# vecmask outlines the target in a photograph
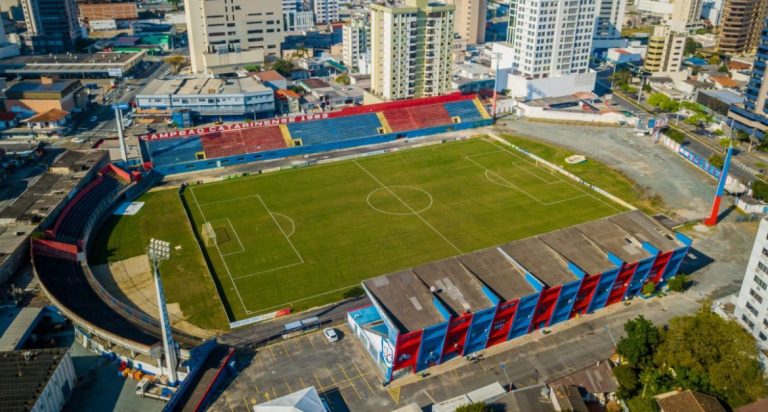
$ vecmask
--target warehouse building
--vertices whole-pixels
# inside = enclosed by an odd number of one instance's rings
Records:
[[[363,286],[373,305],[348,313],[348,324],[381,369],[385,383],[409,373],[421,371],[459,356],[465,356],[503,342],[598,310],[604,307],[637,296],[645,283],[652,282],[660,288],[677,273],[692,241],[681,233],[672,234],[638,210],[618,215],[428,264],[365,281]]]

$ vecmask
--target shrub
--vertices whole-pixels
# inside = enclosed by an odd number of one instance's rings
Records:
[[[724,160],[722,156],[715,154],[713,154],[713,155],[709,157],[708,162],[713,166],[719,168],[717,169],[722,169],[724,165]]]
[[[648,282],[643,285],[641,293],[642,292],[643,295],[651,295],[655,292],[656,288],[656,285],[652,282]]]
[[[342,295],[343,298],[346,299],[354,298],[362,296],[366,293],[365,292],[361,286],[356,286],[344,292]]]
[[[768,201],[768,184],[760,180],[756,180],[752,183],[751,188],[753,192],[752,196],[759,200]]]
[[[634,392],[638,385],[638,379],[636,371],[631,367],[627,365],[620,365],[613,368],[613,373],[622,389],[630,393]]]
[[[685,290],[687,283],[687,276],[684,274],[678,274],[670,279],[667,284],[670,291],[677,292],[682,292]]]
[[[668,128],[668,129],[664,131],[664,134],[674,141],[680,144],[682,144],[686,141],[686,137],[685,134],[676,129],[670,128]]]
[[[479,403],[474,403],[461,406],[455,409],[455,412],[491,412],[494,410],[490,406],[481,402],[477,402]]]

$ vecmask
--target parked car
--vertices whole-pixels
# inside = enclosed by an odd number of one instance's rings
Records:
[[[332,343],[338,341],[339,337],[335,329],[331,328],[326,328],[322,331],[327,340]]]

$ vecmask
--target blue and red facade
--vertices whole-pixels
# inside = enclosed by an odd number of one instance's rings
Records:
[[[390,275],[364,282],[363,286],[374,305],[349,313],[348,320],[354,332],[378,361],[386,382],[408,373],[415,373],[457,357],[464,356],[578,316],[584,316],[621,301],[633,298],[648,281],[660,287],[676,274],[691,245],[691,240],[682,234],[654,234],[658,224],[636,211],[599,221],[608,231],[596,231],[587,224],[575,226],[584,236],[577,241],[589,241],[590,248],[574,248],[550,246],[542,242],[536,245],[546,250],[539,258],[552,255],[554,260],[549,262],[537,261],[536,253],[525,249],[525,259],[515,259],[515,249],[521,241],[442,261],[455,268],[457,264],[472,278],[468,280],[443,274],[430,277],[423,267],[412,269],[407,282],[400,284]],[[457,314],[451,298],[457,296],[474,296],[479,298],[464,304],[473,309]],[[563,283],[547,284],[544,280],[554,278],[535,269],[546,268],[562,271]],[[451,293],[448,287],[433,287],[437,278],[453,279],[452,286],[462,293]],[[584,260],[570,252],[579,250],[593,260]],[[596,263],[607,265],[601,270],[586,270],[581,267],[597,267]],[[611,243],[611,237],[626,240],[625,244]],[[649,230],[642,231],[633,225],[638,222]],[[605,239],[594,240],[599,233],[605,233]],[[630,240],[634,245],[634,249],[625,246]],[[475,254],[482,254],[482,259],[473,259]],[[638,257],[633,261],[627,258],[631,255]],[[476,261],[487,266],[474,265]]]

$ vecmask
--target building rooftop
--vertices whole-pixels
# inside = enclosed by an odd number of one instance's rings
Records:
[[[286,78],[281,75],[275,70],[270,70],[254,73],[252,75],[262,82],[273,81],[286,81]]]
[[[580,370],[550,383],[553,385],[558,384],[577,386],[583,388],[588,392],[594,394],[599,394],[612,393],[618,390],[619,386],[617,381],[612,372],[611,365],[606,360],[597,364]]]
[[[66,355],[66,349],[55,349],[31,350],[0,352],[0,411],[29,411],[37,401],[47,383],[59,365]]]
[[[459,256],[457,259],[470,271],[484,283],[503,300],[509,301],[533,294],[535,290],[524,278],[525,273],[518,267],[514,265],[495,248],[488,248],[465,255]]]
[[[615,266],[608,258],[607,254],[597,246],[588,238],[581,233],[577,227],[571,227],[552,232],[539,236],[540,241],[541,240],[588,274],[594,274],[601,273],[605,270]]]
[[[446,321],[433,304],[433,296],[429,289],[416,275],[409,271],[402,271],[390,275],[382,276],[363,282],[364,286],[372,293],[390,315],[391,320],[407,331],[417,330]]]
[[[744,102],[744,97],[740,94],[730,90],[701,90],[699,93],[707,95],[723,102],[727,104],[736,104]]]
[[[61,93],[72,87],[80,84],[80,80],[57,80],[50,83],[43,83],[39,81],[21,81],[10,86],[6,92],[9,94],[23,94],[46,93]]]
[[[501,246],[504,251],[521,265],[529,272],[548,286],[553,286],[570,282],[576,279],[575,275],[568,267],[567,262],[562,256],[552,249],[537,237],[533,237],[512,242]]]
[[[639,211],[632,211],[607,218],[619,226],[642,242],[647,242],[659,249],[664,250],[672,250],[681,247],[682,243],[675,238],[669,231]]]
[[[664,412],[724,412],[726,411],[716,398],[708,395],[688,390],[680,392],[670,392],[655,396],[657,402]]]
[[[498,406],[507,412],[556,412],[549,397],[549,388],[544,384],[537,385],[513,390],[494,401],[493,406]]]
[[[3,352],[16,350],[37,322],[43,309],[38,307],[23,307],[15,317],[7,329],[0,334],[0,352]]]
[[[602,248],[625,262],[631,262],[641,260],[649,257],[652,255],[642,247],[642,243],[620,227],[606,218],[594,221],[589,222],[579,226],[579,230]]]
[[[165,80],[157,79],[151,81],[138,95],[143,96],[170,95],[220,95],[250,93],[272,91],[257,80],[251,77],[228,79],[223,79],[203,77],[193,77],[195,78]]]
[[[486,296],[482,289],[482,285],[477,278],[468,271],[455,257],[412,268],[412,271],[429,287],[434,289],[437,296],[452,310],[454,315],[459,315],[473,312],[493,306],[493,302]]]
[[[56,122],[65,119],[69,114],[69,112],[53,108],[45,112],[31,117],[24,120],[24,122],[31,123],[52,122]]]

